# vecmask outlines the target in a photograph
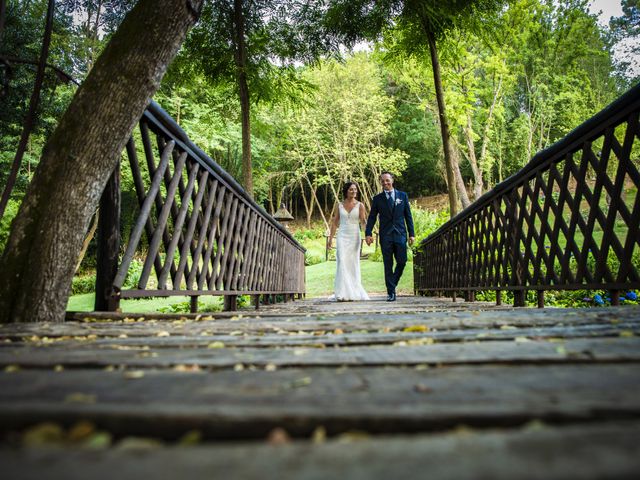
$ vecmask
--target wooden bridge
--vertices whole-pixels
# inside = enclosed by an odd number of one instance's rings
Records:
[[[538,154],[521,172],[501,184],[422,243],[414,255],[415,296],[401,297],[392,305],[381,297],[369,302],[333,303],[325,299],[304,299],[304,249],[227,175],[154,103],[150,106],[126,149],[140,205],[138,218],[120,259],[118,170],[113,176],[101,203],[100,249],[95,313],[70,313],[65,324],[0,324],[0,465],[9,478],[139,478],[143,476],[202,478],[216,475],[243,478],[636,478],[640,465],[640,307],[616,305],[629,290],[640,289],[639,86],[550,148]],[[547,290],[595,289],[609,291],[612,307],[581,309],[522,308],[530,291],[542,308]],[[189,295],[192,299],[192,314],[139,316],[115,312],[122,297]],[[195,312],[199,295],[224,295],[226,312],[212,314]],[[142,273],[131,283],[128,269],[147,233]],[[495,303],[474,302],[476,291],[497,291]],[[238,295],[253,295],[252,308],[236,311]],[[514,307],[503,305],[503,291],[514,298]]]
[[[139,478],[147,474],[167,478],[202,478],[214,476],[252,478],[632,478],[640,466],[640,310],[636,306],[589,309],[519,309],[440,298],[401,297],[391,308],[382,296],[370,302],[337,304],[319,298],[230,313],[146,317],[80,314],[64,324],[0,326],[0,421],[4,437],[0,458],[4,478],[112,478]]]

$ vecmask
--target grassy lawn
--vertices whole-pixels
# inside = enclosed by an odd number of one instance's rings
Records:
[[[139,313],[152,312],[159,312],[164,309],[176,304],[184,303],[188,305],[190,300],[189,296],[176,296],[172,297],[162,297],[134,299],[126,299],[121,301],[121,308],[123,312]],[[67,311],[93,311],[94,303],[94,293],[75,295],[70,297],[67,307]],[[200,297],[199,308],[200,311],[207,311],[206,306],[212,304],[217,306],[222,303],[221,297]],[[201,307],[202,303],[205,306]],[[186,307],[187,312],[189,307]]]
[[[306,267],[306,277],[307,297],[318,297],[329,296],[333,293],[336,264],[335,260]],[[173,305],[184,303],[188,305],[189,297],[185,296],[148,298],[136,299],[128,299],[121,301],[121,308],[123,312],[139,313],[150,312],[158,312]],[[365,260],[361,262],[361,274],[365,290],[370,294],[386,294],[383,263]],[[91,293],[71,296],[67,306],[67,311],[93,311],[94,299],[94,293]],[[398,294],[413,294],[413,263],[408,261],[398,289]],[[218,305],[222,302],[221,297],[200,297],[201,303],[199,307],[199,311],[207,311],[206,305]]]
[[[336,265],[335,261],[330,261],[310,266],[306,268],[306,277],[307,297],[314,297],[329,296],[333,293]],[[384,281],[384,267],[382,262],[375,262],[364,259],[361,263],[361,273],[363,286],[368,294],[377,293],[386,294],[386,289]],[[408,261],[398,289],[396,293],[403,294],[413,294],[413,263]]]

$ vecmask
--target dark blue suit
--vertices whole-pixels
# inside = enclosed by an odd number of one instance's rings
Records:
[[[377,219],[379,219],[379,236],[384,265],[386,286],[388,295],[395,294],[395,290],[407,262],[407,229],[410,237],[415,237],[414,226],[407,193],[395,190],[395,200],[391,206],[384,191],[373,198],[371,209],[366,226],[365,235],[370,237]],[[393,260],[395,256],[396,268],[393,272]]]

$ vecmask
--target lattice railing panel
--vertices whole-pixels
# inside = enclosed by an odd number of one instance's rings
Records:
[[[304,294],[304,250],[289,233],[252,200],[233,179],[192,143],[170,117],[157,104],[151,104],[140,121],[139,130],[129,141],[126,150],[140,211],[113,283],[114,296],[123,297],[217,294],[224,295],[269,293]],[[133,258],[143,257],[142,269],[135,288],[123,289]]]
[[[640,288],[640,204],[638,193],[640,186],[640,135],[638,119],[640,108],[640,87],[636,87],[616,102],[548,149],[537,154],[524,169],[492,190],[425,240],[417,250],[414,263],[416,292],[494,289],[501,290],[601,288],[609,289]]]

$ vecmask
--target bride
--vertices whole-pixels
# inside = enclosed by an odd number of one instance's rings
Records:
[[[336,239],[336,258],[337,264],[335,282],[335,301],[370,300],[361,284],[360,263],[360,247],[361,243],[360,232],[360,227],[364,228],[366,221],[365,209],[363,204],[357,200],[358,192],[358,185],[354,182],[347,182],[343,188],[343,202],[339,202],[331,224],[329,236],[327,240],[329,249],[332,245],[332,240],[337,228],[338,232]]]

